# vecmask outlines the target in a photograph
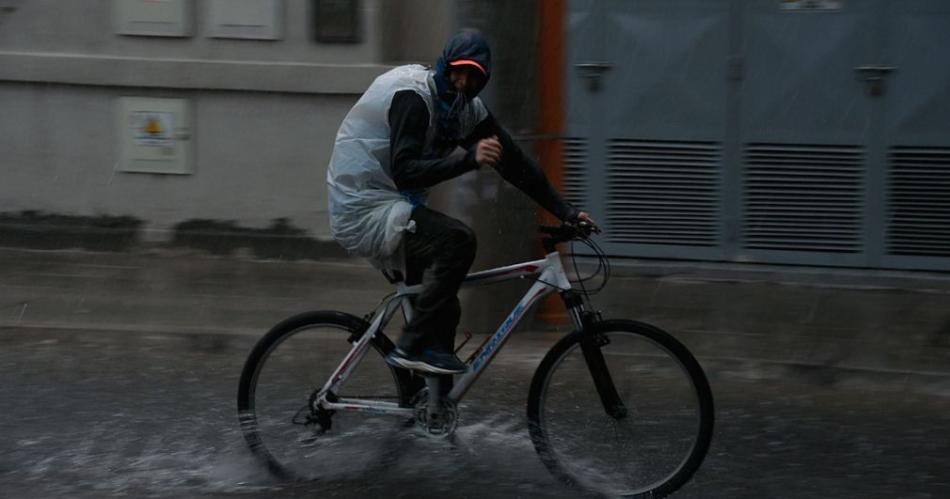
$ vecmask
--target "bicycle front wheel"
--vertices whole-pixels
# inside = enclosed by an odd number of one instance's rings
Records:
[[[403,421],[388,415],[318,410],[314,408],[315,397],[367,326],[366,322],[354,316],[338,312],[310,312],[290,318],[277,325],[258,342],[249,356],[242,371],[238,393],[238,411],[244,437],[253,452],[278,477],[287,480],[341,479],[359,475],[379,464],[372,462],[385,457]],[[377,334],[370,349],[336,396],[357,399],[405,403],[403,373],[387,365],[382,358],[394,347],[383,334]]]
[[[681,487],[699,467],[709,447],[714,421],[713,400],[707,380],[700,366],[684,346],[668,334],[650,325],[632,321],[603,321],[567,336],[557,343],[545,357],[534,376],[528,400],[528,415],[532,440],[544,464],[565,483],[605,495],[628,497],[664,497]]]

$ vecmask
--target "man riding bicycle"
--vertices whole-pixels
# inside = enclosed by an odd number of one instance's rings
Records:
[[[474,260],[476,243],[473,231],[462,222],[425,206],[427,188],[484,166],[495,168],[505,180],[514,185],[562,221],[593,220],[564,201],[537,166],[518,147],[477,96],[486,85],[491,73],[491,57],[488,45],[479,32],[464,30],[450,39],[433,69],[419,65],[398,66],[377,78],[346,116],[337,134],[327,176],[332,236],[348,251],[368,258],[391,278],[405,274],[407,284],[422,283],[423,289],[413,302],[415,312],[386,362],[405,368],[440,374],[464,373],[466,367],[454,354],[454,339],[461,312],[457,293]]]

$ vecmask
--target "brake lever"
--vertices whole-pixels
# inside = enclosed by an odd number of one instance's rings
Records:
[[[598,225],[592,223],[585,220],[579,220],[577,223],[577,227],[582,230],[582,231],[586,237],[592,233],[595,234],[599,234],[602,232]]]

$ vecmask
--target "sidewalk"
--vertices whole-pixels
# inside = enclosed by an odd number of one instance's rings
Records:
[[[950,381],[950,274],[816,269],[812,268],[616,260],[612,279],[606,290],[592,301],[608,318],[634,318],[652,323],[678,336],[706,364],[748,370],[755,376],[781,376],[791,370],[800,375],[826,376],[828,367],[858,375],[946,387]],[[284,317],[311,309],[337,309],[360,315],[370,312],[392,288],[374,269],[359,260],[339,259],[290,262],[207,256],[191,252],[152,254],[0,250],[0,331],[28,331],[32,328],[115,330],[143,333],[226,333],[259,335]],[[520,341],[550,343],[560,337],[544,324],[530,323],[519,326]],[[500,286],[524,286],[524,282],[472,288],[462,300],[476,300]],[[498,323],[509,310],[498,310]]]

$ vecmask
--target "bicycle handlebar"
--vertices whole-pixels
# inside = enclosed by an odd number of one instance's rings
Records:
[[[566,242],[576,239],[586,239],[595,233],[599,233],[600,229],[595,225],[586,221],[582,220],[575,223],[563,223],[559,226],[551,226],[543,225],[539,226],[539,232],[548,236],[541,239],[546,251],[551,252],[555,251],[555,245],[559,243]]]

